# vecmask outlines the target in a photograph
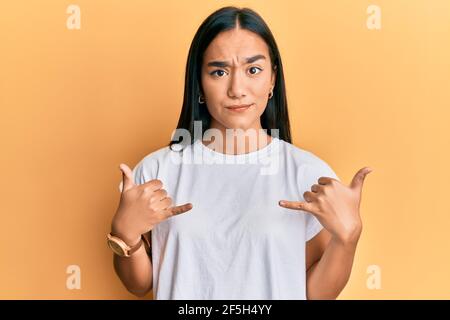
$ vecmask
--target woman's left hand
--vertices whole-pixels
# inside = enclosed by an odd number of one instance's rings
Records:
[[[364,167],[357,172],[348,187],[337,180],[329,177],[320,177],[317,184],[311,185],[311,191],[306,191],[303,195],[305,202],[291,201],[282,200],[278,202],[280,206],[287,208],[306,211],[314,215],[326,230],[330,232],[336,239],[344,243],[357,242],[362,230],[362,223],[359,210],[361,199],[363,183],[367,174],[373,170],[368,167]]]

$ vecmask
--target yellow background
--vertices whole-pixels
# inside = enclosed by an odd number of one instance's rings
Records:
[[[118,166],[122,162],[132,167],[147,154],[167,144],[177,123],[182,103],[184,71],[189,45],[200,23],[213,11],[225,5],[249,6],[262,15],[273,32],[279,46],[284,64],[294,144],[313,152],[330,164],[342,181],[348,183],[359,168],[367,165],[375,169],[366,178],[361,209],[364,226],[351,277],[339,299],[450,299],[449,201],[450,125],[450,0],[343,1],[91,1],[9,1],[0,2],[0,129],[2,174],[0,212],[0,299],[92,299],[135,298],[122,286],[112,267],[112,253],[106,245],[106,236],[119,199],[118,185],[122,178]],[[381,7],[381,31],[366,28],[367,8],[372,3]],[[81,7],[81,30],[68,30],[66,8],[73,3]],[[81,290],[68,290],[66,267],[77,264],[81,269]],[[381,267],[381,290],[370,290],[366,285],[369,264]]]

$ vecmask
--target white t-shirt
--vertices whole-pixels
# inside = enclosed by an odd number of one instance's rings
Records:
[[[254,152],[236,155],[220,153],[211,149],[198,140],[184,148],[182,152],[173,151],[167,146],[151,153],[142,159],[133,170],[136,185],[155,179],[162,180],[164,189],[173,200],[173,205],[181,205],[189,202],[194,205],[190,211],[172,217],[156,225],[151,233],[154,299],[306,299],[305,243],[316,235],[323,227],[313,215],[304,211],[287,209],[279,206],[278,200],[293,200],[304,201],[303,195],[322,175],[340,180],[328,164],[312,153],[274,137],[269,144]]]

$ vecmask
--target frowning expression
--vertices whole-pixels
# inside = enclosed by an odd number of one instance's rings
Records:
[[[203,57],[201,78],[204,98],[206,103],[200,106],[207,107],[213,119],[211,127],[221,128],[248,129],[252,128],[257,129],[261,128],[260,118],[266,108],[270,92],[275,84],[275,72],[272,68],[268,47],[264,40],[257,34],[244,29],[236,28],[218,34],[209,45],[205,52]],[[244,108],[237,108],[240,106],[247,106]]]

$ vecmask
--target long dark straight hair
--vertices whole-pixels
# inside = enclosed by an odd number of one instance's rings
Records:
[[[189,131],[191,139],[191,143],[195,140],[194,133],[194,121],[201,121],[202,132],[210,127],[211,120],[211,116],[205,104],[200,104],[198,100],[199,94],[203,92],[201,85],[201,70],[204,53],[209,45],[216,36],[221,32],[236,28],[236,23],[239,23],[240,28],[251,31],[259,35],[268,45],[271,62],[273,70],[276,74],[275,86],[273,90],[273,96],[269,100],[264,112],[261,116],[261,125],[263,129],[267,129],[267,134],[272,135],[272,129],[278,129],[278,138],[287,142],[291,143],[290,123],[289,122],[285,83],[281,57],[275,40],[269,28],[260,15],[251,9],[247,8],[239,8],[232,6],[229,6],[219,9],[206,18],[200,26],[195,35],[191,44],[186,65],[183,105],[177,127],[177,129],[183,129]],[[172,139],[169,145],[172,149],[172,145],[179,142]]]

